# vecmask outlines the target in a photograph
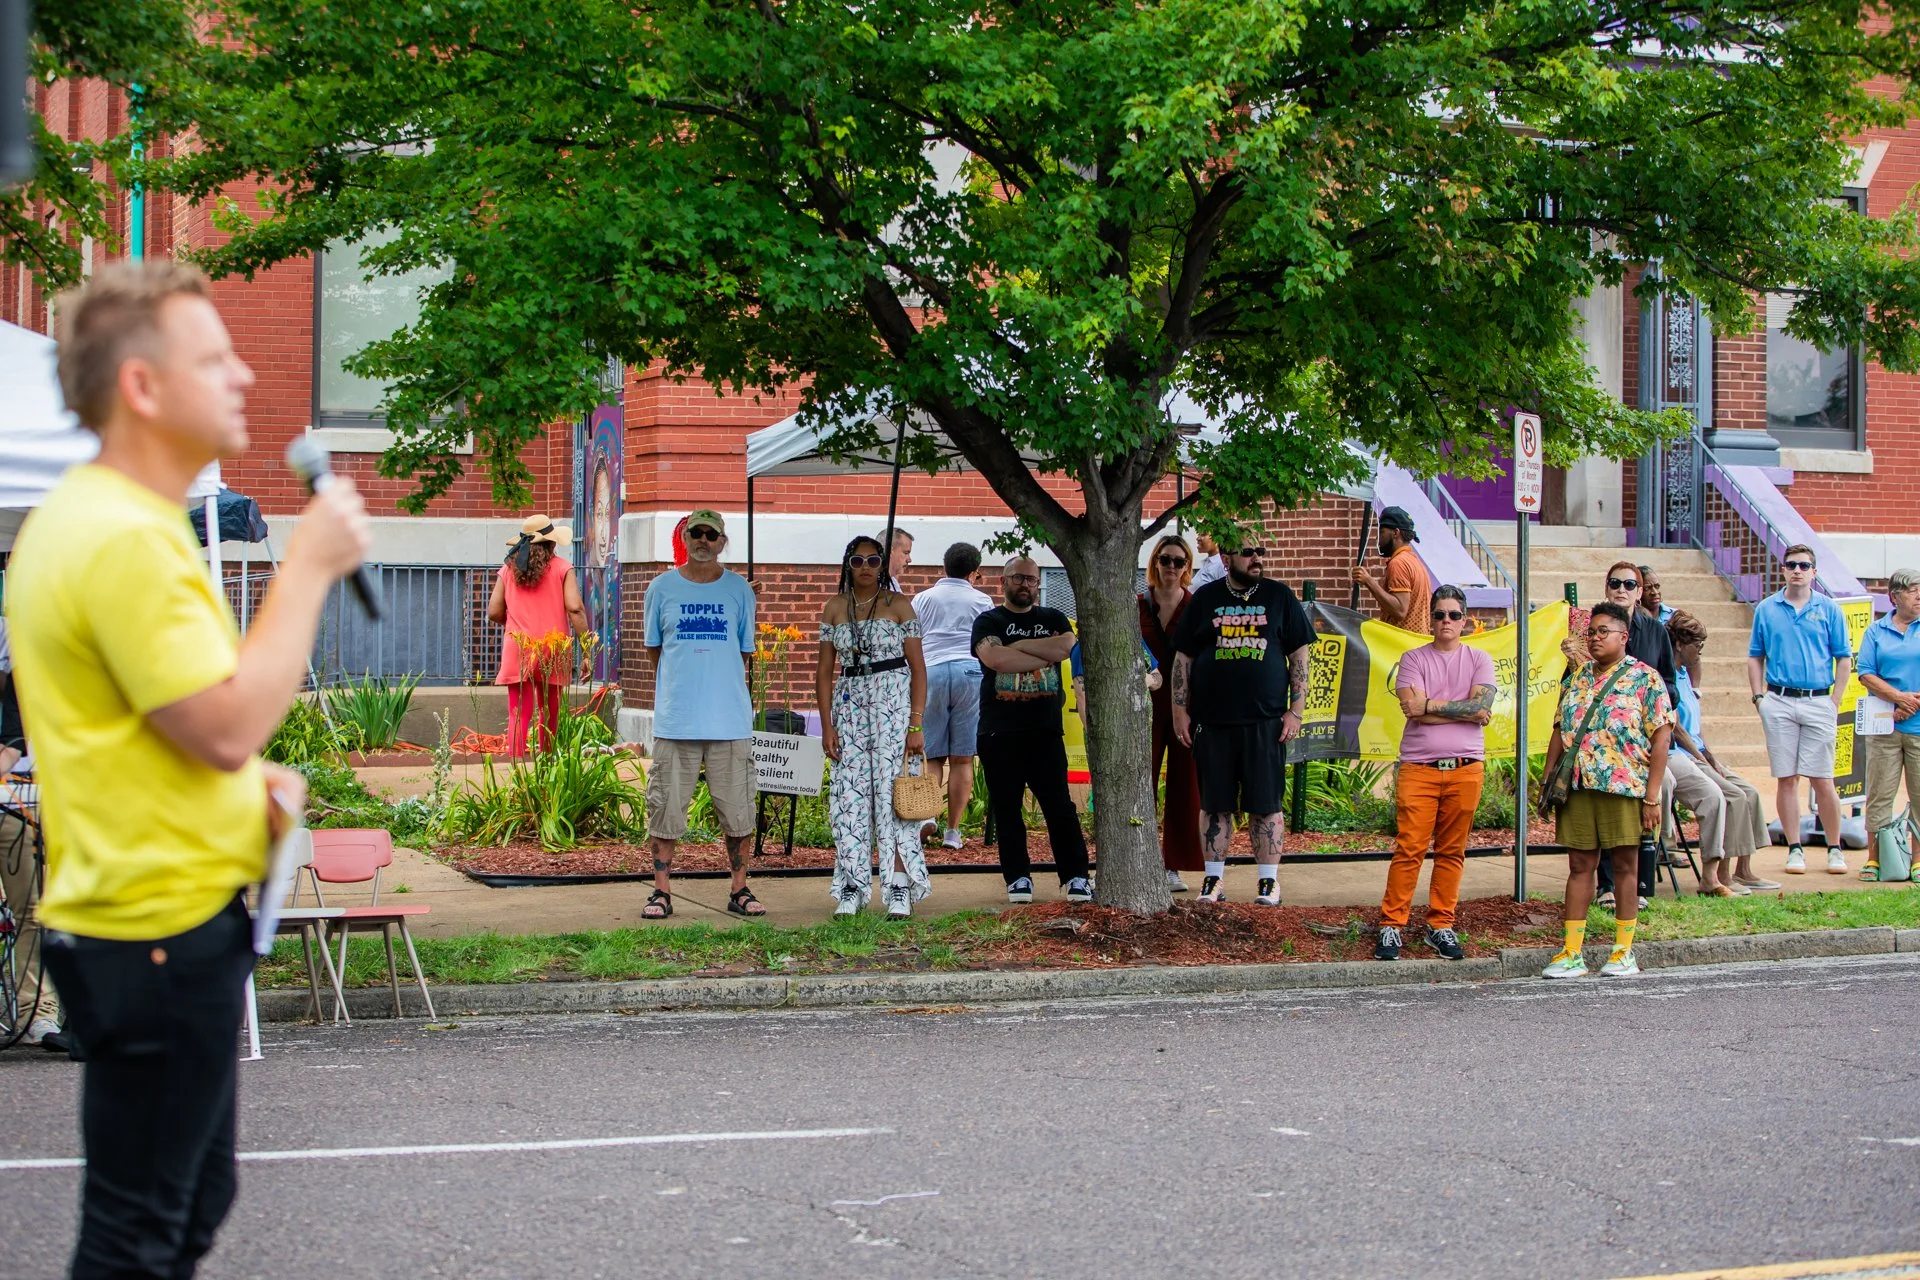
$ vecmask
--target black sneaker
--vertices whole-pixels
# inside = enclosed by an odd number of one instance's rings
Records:
[[[1022,904],[1031,903],[1033,899],[1033,885],[1031,879],[1027,877],[1021,877],[1007,884],[1007,896],[1010,904]]]
[[[1392,961],[1399,959],[1402,945],[1402,935],[1399,928],[1391,926],[1381,926],[1374,954],[1375,960]]]
[[[1426,945],[1450,961],[1457,961],[1465,959],[1465,952],[1452,928],[1428,929],[1426,936]]]
[[[1085,877],[1078,877],[1068,880],[1063,886],[1066,900],[1070,902],[1091,902],[1094,897],[1094,891],[1090,880]]]

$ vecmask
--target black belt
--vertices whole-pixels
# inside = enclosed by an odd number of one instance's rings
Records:
[[[1449,771],[1483,763],[1482,758],[1470,757],[1452,757],[1431,761],[1407,762],[1420,767],[1430,767],[1443,771]]]
[[[842,667],[841,673],[844,677],[853,678],[877,674],[908,667],[908,661],[904,655],[894,658],[875,662]]]
[[[1816,698],[1829,696],[1832,691],[1832,686],[1818,689],[1806,689],[1791,687],[1769,683],[1765,686],[1769,693],[1789,698]]]

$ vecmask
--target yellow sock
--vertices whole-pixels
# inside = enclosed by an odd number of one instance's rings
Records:
[[[1565,920],[1564,925],[1565,942],[1560,957],[1570,957],[1580,954],[1584,945],[1587,923],[1584,918],[1577,920]]]
[[[1630,952],[1632,948],[1637,920],[1626,920],[1616,922],[1616,935],[1614,948],[1610,959],[1617,960],[1621,959]]]

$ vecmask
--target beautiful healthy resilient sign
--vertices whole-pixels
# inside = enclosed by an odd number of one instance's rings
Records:
[[[824,767],[823,742],[819,737],[755,732],[751,741],[759,792],[790,795],[817,795],[821,792]]]

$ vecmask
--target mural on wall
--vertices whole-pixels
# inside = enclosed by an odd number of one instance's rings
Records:
[[[624,430],[622,406],[617,402],[600,404],[576,430],[574,486],[574,526],[578,533],[575,543],[582,594],[591,627],[600,640],[592,675],[596,682],[612,682],[618,677],[620,641],[620,575],[618,531],[623,508]]]

